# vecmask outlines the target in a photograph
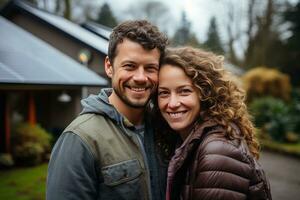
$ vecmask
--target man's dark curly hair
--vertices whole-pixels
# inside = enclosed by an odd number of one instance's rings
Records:
[[[157,27],[152,24],[146,20],[129,20],[125,21],[114,28],[110,36],[108,51],[108,56],[112,64],[117,53],[116,50],[118,44],[122,43],[124,39],[128,39],[141,45],[145,50],[151,50],[157,48],[160,52],[160,57],[162,58],[166,46],[168,42],[166,35],[160,32]]]

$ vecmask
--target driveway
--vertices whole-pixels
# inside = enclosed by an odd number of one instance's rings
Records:
[[[300,159],[294,158],[280,154],[274,153],[267,151],[262,152],[259,161],[265,171],[270,182],[273,200],[300,200]]]

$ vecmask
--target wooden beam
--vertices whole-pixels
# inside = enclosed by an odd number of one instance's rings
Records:
[[[30,93],[29,98],[29,105],[28,120],[29,124],[34,125],[36,124],[36,110],[34,97],[32,93]]]
[[[6,152],[9,153],[11,152],[11,135],[10,118],[10,108],[9,103],[7,98],[7,94],[5,97],[5,123],[4,121],[5,125],[4,123],[5,129],[5,145],[6,143],[5,148]]]

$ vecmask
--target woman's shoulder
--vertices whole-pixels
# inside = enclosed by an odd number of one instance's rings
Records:
[[[225,136],[225,130],[222,128],[220,128],[216,131],[211,131],[207,133],[201,142],[198,149],[200,156],[211,157],[218,157],[224,159],[229,159],[246,164],[249,164],[249,162],[247,154],[242,146],[243,140],[241,139],[230,139]]]
[[[249,160],[245,154],[233,143],[231,141],[219,136],[213,136],[209,135],[211,136],[206,137],[202,144],[199,146],[196,159],[197,161],[197,172],[208,172],[220,174],[220,176],[229,176],[234,178],[241,179],[237,177],[250,180],[252,175],[253,169]]]

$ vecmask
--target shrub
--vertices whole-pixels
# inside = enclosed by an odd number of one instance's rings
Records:
[[[14,156],[18,164],[25,166],[31,166],[36,165],[42,162],[43,155],[44,151],[42,147],[39,143],[29,142],[25,142],[24,144],[16,146],[14,152]]]
[[[293,131],[292,121],[291,119],[290,110],[289,106],[282,101],[282,100],[271,97],[265,97],[263,98],[259,98],[254,100],[249,106],[250,111],[253,115],[255,119],[255,125],[261,128],[265,131],[268,132],[273,139],[279,141],[286,141],[286,134]]]
[[[50,150],[51,135],[38,125],[31,125],[27,123],[19,123],[16,127],[12,132],[12,152],[17,164],[24,165],[32,165],[40,163],[44,158],[44,157]]]
[[[273,96],[273,97],[282,99],[286,101],[290,99],[291,87],[289,76],[284,74],[277,70],[265,67],[257,67],[253,69],[248,71],[242,78],[245,90],[246,90],[247,94],[247,99],[250,103],[253,99],[260,97],[267,96]]]
[[[12,158],[11,154],[3,153],[1,153],[0,156],[0,169],[6,169],[11,168],[14,164],[13,158]]]
[[[293,129],[296,134],[300,137],[300,119],[299,115],[300,111],[300,90],[296,90],[296,89],[292,91],[292,100],[290,104],[291,124],[292,122]]]

